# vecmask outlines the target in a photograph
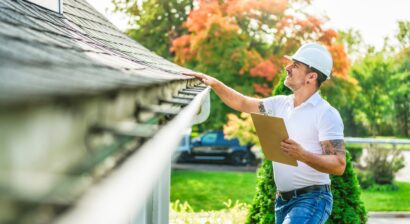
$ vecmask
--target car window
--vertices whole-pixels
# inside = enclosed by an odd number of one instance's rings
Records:
[[[217,140],[217,134],[215,133],[210,133],[208,134],[207,134],[203,136],[201,142],[202,140],[202,144],[211,144],[216,142]]]

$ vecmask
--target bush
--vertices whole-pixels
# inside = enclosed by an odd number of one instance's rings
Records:
[[[370,146],[368,150],[368,154],[365,159],[366,167],[373,177],[376,184],[392,184],[396,173],[405,166],[404,157],[399,149],[388,149],[374,146]]]
[[[350,145],[346,145],[346,150],[349,151],[352,157],[352,161],[355,162],[359,162],[361,156],[363,151],[363,148],[360,146]]]
[[[355,173],[352,164],[351,154],[348,151],[346,154],[346,168],[344,174],[340,176],[331,175],[332,187],[333,201],[333,208],[332,213],[327,222],[328,223],[366,223],[367,219],[366,212],[364,205],[360,198],[361,190]]]
[[[257,173],[257,177],[256,190],[251,207],[249,211],[246,223],[255,224],[268,224],[275,222],[275,215],[274,208],[275,204],[276,188],[275,184],[273,180],[273,171],[272,162],[268,160],[263,160],[262,164],[259,168]]]
[[[247,205],[243,203],[240,203],[237,201],[234,203],[230,200],[224,203],[226,208],[216,211],[208,211],[194,212],[191,206],[186,202],[182,203],[177,200],[173,203],[170,204],[170,212],[169,223],[174,224],[196,224],[211,223],[215,224],[236,223],[244,223],[248,209]]]
[[[366,170],[362,171],[358,169],[356,169],[357,178],[360,186],[361,186],[362,189],[367,189],[373,185],[374,185],[375,182],[373,174],[371,172],[367,171]]]
[[[395,184],[381,185],[375,184],[373,185],[366,190],[369,192],[394,192],[399,190],[399,186]]]

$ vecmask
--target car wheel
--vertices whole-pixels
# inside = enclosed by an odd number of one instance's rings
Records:
[[[247,165],[250,161],[250,157],[248,153],[246,152],[233,152],[231,158],[232,163],[237,166],[243,166]]]
[[[188,161],[188,153],[186,152],[182,152],[179,156],[177,160],[177,163],[183,163]]]

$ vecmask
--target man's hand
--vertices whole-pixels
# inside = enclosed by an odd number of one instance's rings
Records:
[[[203,83],[211,87],[213,91],[217,94],[224,103],[233,109],[241,112],[245,112],[249,113],[254,112],[259,112],[259,105],[261,105],[261,99],[254,98],[245,96],[233,89],[227,86],[223,83],[215,78],[201,73],[181,73],[184,75],[194,77],[198,79]]]
[[[345,169],[346,164],[344,144],[342,139],[338,140],[329,140],[321,142],[323,154],[316,154],[306,151],[303,147],[293,140],[287,139],[281,142],[281,149],[289,156],[297,160],[305,163],[315,169],[321,172],[326,173],[337,175],[342,175]]]
[[[218,80],[210,76],[204,74],[196,73],[181,73],[184,75],[194,77],[196,78],[205,84],[212,87],[214,85],[218,82]]]
[[[302,146],[293,140],[291,139],[286,139],[281,142],[281,149],[290,157],[303,162],[306,151]]]

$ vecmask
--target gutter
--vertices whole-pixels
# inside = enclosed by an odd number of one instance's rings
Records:
[[[144,144],[120,166],[98,184],[92,186],[78,202],[69,210],[61,216],[56,222],[62,224],[70,224],[74,223],[79,224],[100,223],[98,224],[128,223],[135,214],[143,208],[158,180],[161,175],[170,165],[172,155],[175,151],[186,130],[193,124],[205,120],[209,115],[209,110],[210,98],[209,100],[210,86],[197,94],[193,100],[179,113]]]

